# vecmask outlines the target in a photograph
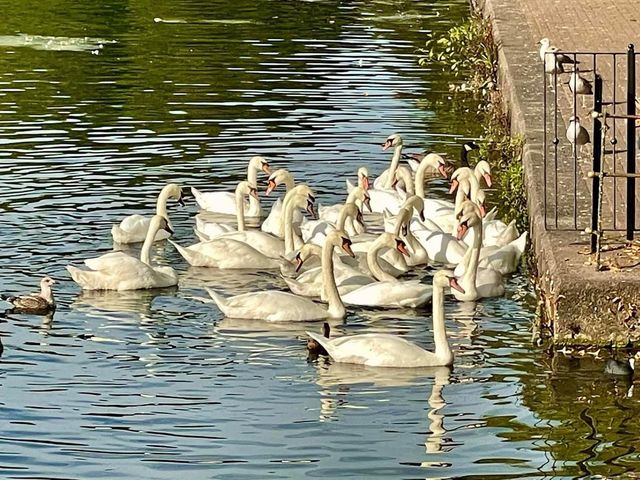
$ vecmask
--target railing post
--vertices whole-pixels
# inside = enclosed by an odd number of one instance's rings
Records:
[[[602,170],[602,122],[599,116],[594,118],[593,127],[592,143],[593,149],[593,160],[592,171],[596,173],[592,178],[592,195],[591,218],[591,232],[590,245],[592,254],[596,252],[598,232],[598,212],[600,189],[600,182],[603,180],[599,174]],[[595,74],[594,83],[594,112],[602,113],[602,79],[599,74]]]
[[[636,79],[635,68],[635,50],[633,44],[629,44],[627,55],[628,64],[627,75],[627,115],[635,115],[636,111],[635,104]],[[626,236],[627,240],[633,240],[635,227],[635,178],[627,177],[626,207],[627,212],[626,219]],[[635,158],[636,154],[635,133],[635,119],[626,119],[627,133],[626,141],[627,145],[627,173],[631,174],[636,172]]]

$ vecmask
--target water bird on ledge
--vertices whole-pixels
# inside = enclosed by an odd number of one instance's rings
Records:
[[[24,313],[45,314],[56,309],[55,300],[53,294],[52,285],[56,282],[51,277],[45,276],[40,282],[41,292],[26,295],[14,296],[0,294],[0,299],[4,300],[12,305],[12,310],[19,313]]]

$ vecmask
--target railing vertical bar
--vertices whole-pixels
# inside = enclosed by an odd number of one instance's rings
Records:
[[[573,182],[573,209],[574,225],[574,229],[577,229],[578,215],[578,208],[577,204],[578,196],[577,188],[578,166],[578,149],[574,147],[574,158],[573,171],[574,175]],[[573,92],[573,117],[577,119],[577,100],[576,85],[573,85],[574,88],[572,88]],[[573,68],[575,72],[577,57],[575,52],[573,55]],[[577,72],[575,75],[577,76]]]
[[[558,190],[558,146],[559,142],[558,135],[558,106],[557,69],[554,69],[553,75],[553,81],[554,101],[553,105],[554,113],[554,167],[555,171],[554,176],[554,184],[555,192],[554,190],[555,206],[555,228],[558,229],[558,211],[559,207]],[[556,60],[556,55],[554,52],[554,63]]]
[[[593,122],[593,129],[592,142],[593,150],[593,160],[592,171],[596,173],[592,179],[591,225],[591,231],[590,246],[592,254],[596,252],[598,236],[601,232],[598,231],[598,225],[600,194],[601,189],[600,184],[604,179],[599,174],[602,170],[602,141],[603,135],[601,118],[595,118]],[[602,113],[602,78],[597,72],[594,76],[594,88],[593,109],[595,112]]]
[[[635,50],[633,44],[629,44],[627,53],[628,57],[627,90],[627,115],[635,115],[636,111],[635,104],[636,77],[635,72]],[[626,236],[627,240],[633,240],[635,227],[635,178],[627,177],[626,207],[627,211],[626,220]],[[635,156],[636,152],[635,137],[635,119],[626,119],[627,133],[627,173],[635,173]]]
[[[613,60],[613,113],[615,116],[617,107],[616,103],[617,99],[617,54],[613,53]],[[612,146],[613,172],[617,173],[617,136],[616,138],[617,126],[615,121],[613,122],[612,137],[611,142]],[[613,203],[613,229],[616,230],[618,225],[617,218],[618,214],[617,205],[617,177],[613,177],[613,193],[612,197]]]
[[[543,169],[544,167],[543,178],[544,202],[543,201],[545,230],[548,228],[548,222],[547,195],[548,195],[547,188],[548,176],[547,157],[548,153],[547,132],[547,79],[546,75],[545,60],[542,63],[543,103]]]

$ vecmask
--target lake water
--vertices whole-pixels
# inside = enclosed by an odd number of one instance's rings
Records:
[[[530,324],[537,304],[528,281],[518,274],[509,279],[507,297],[469,305],[447,300],[447,326],[456,356],[455,369],[403,370],[368,369],[307,360],[304,330],[225,321],[213,304],[201,302],[205,285],[236,293],[283,285],[278,277],[262,273],[235,274],[188,267],[170,244],[157,244],[154,261],[173,265],[180,273],[180,289],[125,293],[81,293],[63,267],[111,250],[110,227],[128,213],[151,213],[157,193],[166,182],[229,190],[245,174],[248,157],[259,153],[314,187],[322,204],[343,199],[344,179],[365,162],[373,175],[381,172],[391,157],[379,147],[390,133],[401,132],[408,147],[446,152],[455,160],[461,140],[479,135],[476,117],[448,94],[450,79],[437,68],[418,68],[416,52],[430,31],[444,31],[469,14],[467,2],[333,1],[140,1],[65,2],[22,0],[5,7],[0,33],[1,291],[11,293],[33,290],[44,273],[55,277],[59,307],[52,318],[7,314],[0,324],[5,351],[0,361],[0,477],[10,479],[171,478],[184,472],[191,478],[484,478],[615,475],[633,471],[639,464],[636,441],[640,432],[638,398],[631,379],[605,375],[603,361],[549,354],[531,344]],[[430,310],[383,311],[351,309],[345,323],[334,333],[388,332],[402,334],[429,349],[432,345]],[[191,244],[196,204],[169,207],[177,242]],[[444,197],[445,181],[430,183],[430,190]]]

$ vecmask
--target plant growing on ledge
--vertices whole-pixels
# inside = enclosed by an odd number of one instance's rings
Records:
[[[443,69],[449,68],[461,84],[452,86],[451,90],[459,92],[469,92],[480,97],[477,120],[483,127],[482,139],[479,141],[481,158],[488,160],[491,166],[496,185],[497,204],[501,214],[510,219],[515,217],[519,231],[528,230],[528,218],[523,176],[522,155],[523,138],[510,136],[508,118],[502,108],[503,102],[497,87],[498,59],[498,48],[494,41],[491,22],[476,13],[472,13],[465,22],[452,28],[441,36],[429,38],[421,52],[424,56],[418,60],[422,66],[440,63]]]
[[[463,78],[469,82],[452,86],[452,89],[459,91],[471,90],[485,96],[496,89],[495,79],[497,78],[498,52],[494,41],[490,22],[476,14],[472,14],[464,23],[452,28],[442,36],[438,38],[431,36],[420,51],[425,56],[419,59],[419,64],[424,66],[433,61],[449,67],[456,77]]]

